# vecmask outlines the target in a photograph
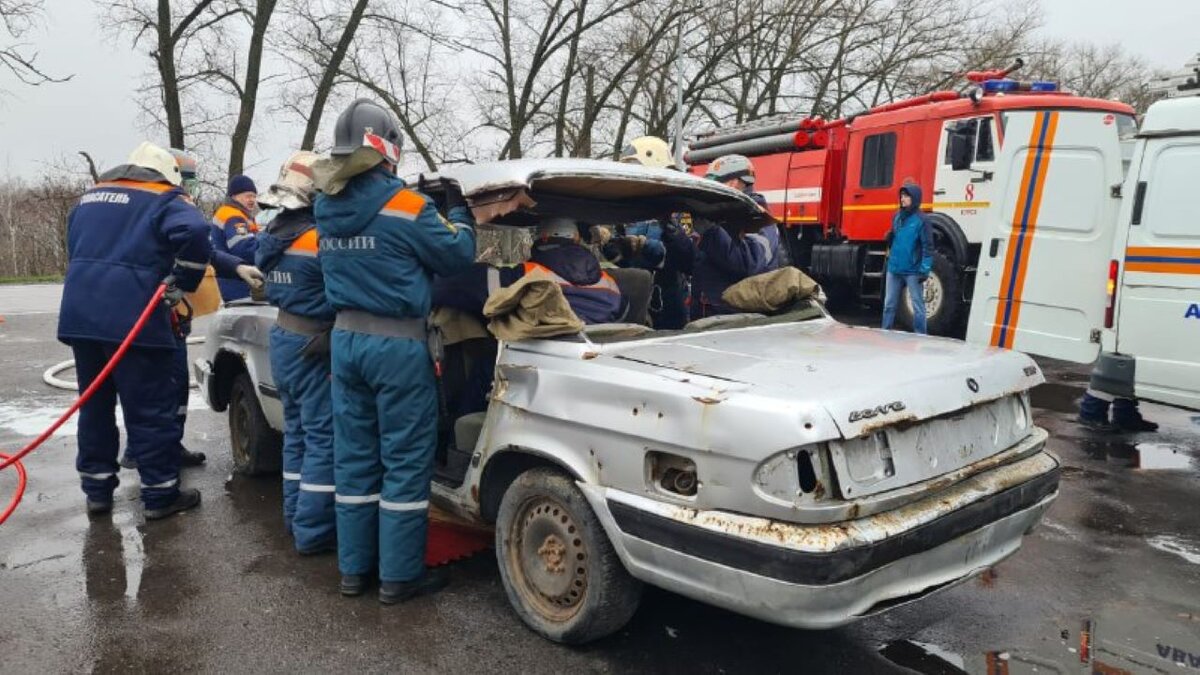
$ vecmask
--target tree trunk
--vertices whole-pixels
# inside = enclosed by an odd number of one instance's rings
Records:
[[[242,173],[244,165],[244,157],[252,125],[255,109],[261,69],[264,44],[264,37],[276,4],[276,0],[258,0],[253,22],[252,32],[247,60],[247,70],[240,103],[239,114],[231,140],[229,171],[229,177]]]
[[[167,123],[169,140],[171,147],[183,149],[185,145],[184,130],[174,52],[175,42],[172,32],[172,21],[170,0],[157,0],[157,51],[155,58],[162,86],[162,97]]]
[[[312,150],[326,103],[332,90],[335,79],[367,7],[369,0],[357,0],[328,64],[326,64],[322,77],[316,89],[312,106],[301,145],[301,150]]]

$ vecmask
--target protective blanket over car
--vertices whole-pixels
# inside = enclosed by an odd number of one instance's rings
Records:
[[[435,307],[431,313],[431,323],[441,331],[445,345],[450,346],[467,340],[490,337],[484,325],[477,317],[458,309],[449,307]]]
[[[820,287],[814,280],[795,267],[788,266],[783,268],[749,277],[727,288],[721,296],[724,302],[742,312],[773,313],[789,308],[799,301],[820,295]]]
[[[490,321],[488,328],[498,340],[515,341],[577,334],[583,330],[585,324],[572,310],[557,282],[537,273],[526,275],[510,286],[498,289],[490,295],[484,307],[484,314]]]

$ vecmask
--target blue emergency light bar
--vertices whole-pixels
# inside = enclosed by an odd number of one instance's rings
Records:
[[[1011,79],[995,79],[985,81],[981,83],[982,88],[984,92],[989,94],[1015,92],[1021,91],[1038,92],[1053,92],[1058,91],[1058,84],[1054,82],[1044,81],[1022,82]]]

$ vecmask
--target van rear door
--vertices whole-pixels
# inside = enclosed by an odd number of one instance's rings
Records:
[[[1177,124],[1170,124],[1169,133],[1146,139],[1140,157],[1135,157],[1132,169],[1137,177],[1134,194],[1127,196],[1120,222],[1128,224],[1128,235],[1121,252],[1125,259],[1117,299],[1117,351],[1135,356],[1135,391],[1138,397],[1200,410],[1200,200],[1196,196],[1200,174],[1200,132],[1181,134]],[[1193,100],[1191,110],[1200,110],[1200,100]],[[1155,123],[1154,107],[1145,122]],[[1171,108],[1184,106],[1171,101]]]
[[[996,166],[995,194],[1000,204],[988,211],[967,336],[968,341],[1088,364],[1098,356],[1105,312],[1108,265],[1113,245],[1120,186],[1123,176],[1116,115],[1101,111],[1035,110],[1003,113],[1004,141]]]

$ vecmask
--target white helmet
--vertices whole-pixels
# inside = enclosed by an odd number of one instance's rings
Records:
[[[182,173],[174,155],[166,149],[145,141],[130,153],[126,163],[158,172],[168,182],[174,186],[180,186],[182,182]]]
[[[539,224],[537,230],[538,238],[545,239],[555,238],[577,240],[581,237],[577,223],[574,219],[566,217],[556,216],[543,219]]]
[[[755,171],[753,165],[749,159],[742,155],[733,154],[720,157],[711,163],[706,174],[707,178],[721,182],[736,178],[740,178],[744,183],[752,185],[755,181]]]
[[[639,163],[645,166],[655,168],[665,168],[675,165],[669,145],[663,139],[652,136],[643,136],[633,140],[623,148],[620,160],[623,163]]]
[[[259,197],[259,203],[268,208],[300,209],[311,205],[316,191],[314,183],[313,165],[320,157],[317,153],[302,150],[295,153],[283,164],[276,182],[270,186],[266,192]]]

